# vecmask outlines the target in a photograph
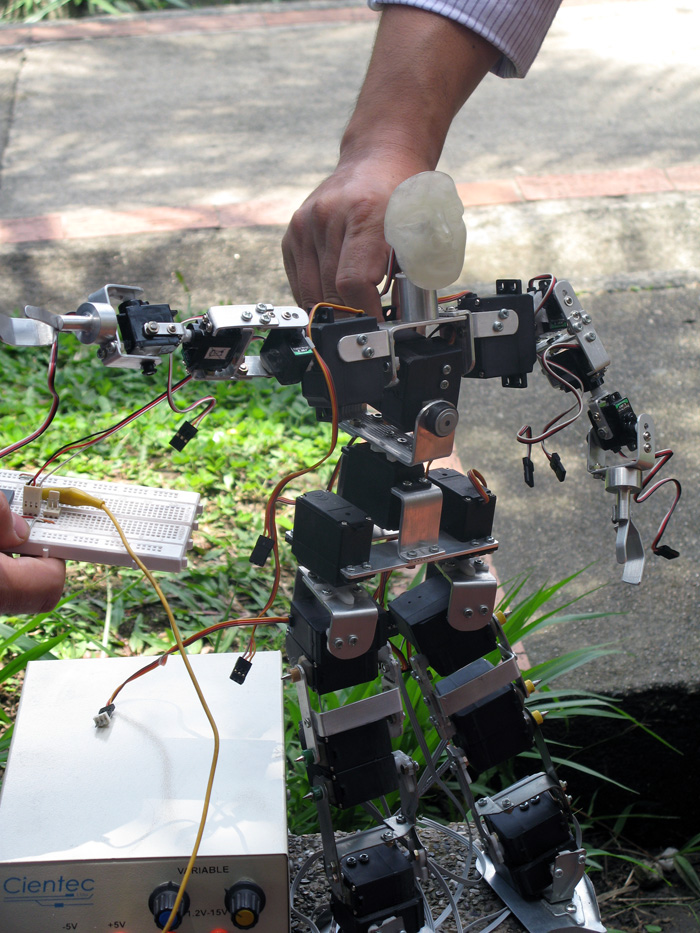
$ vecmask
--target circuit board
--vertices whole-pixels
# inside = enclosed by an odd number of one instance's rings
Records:
[[[187,566],[187,552],[192,546],[192,533],[198,527],[197,519],[202,510],[199,493],[87,479],[83,476],[53,476],[44,485],[52,490],[74,487],[104,500],[121,525],[131,547],[149,569],[163,571],[180,571]],[[43,504],[38,515],[24,515],[32,530],[28,539],[15,553],[36,556],[47,556],[119,566],[134,566],[113,524],[103,511],[95,507],[62,505],[57,516]],[[0,473],[0,493],[6,495],[14,512],[24,514],[24,488],[31,479],[31,474],[3,469]]]

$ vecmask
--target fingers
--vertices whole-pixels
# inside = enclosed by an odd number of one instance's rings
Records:
[[[14,557],[0,553],[0,613],[6,614],[43,612],[53,608],[60,599],[65,580],[65,562],[52,558]],[[0,494],[0,550],[12,551],[21,545],[29,535],[29,526],[22,517],[12,512],[4,495]]]
[[[376,288],[385,275],[389,249],[384,239],[383,223],[387,200],[393,185],[370,191],[354,177],[348,178],[342,171],[335,171],[304,203],[294,215],[282,242],[282,250],[286,271],[296,302],[305,309],[321,301],[342,304],[362,310],[381,318],[381,304]]]
[[[19,557],[15,558],[0,553],[0,613],[8,615],[20,613],[34,613],[45,612],[53,608],[61,597],[65,580],[65,561],[52,558]]]

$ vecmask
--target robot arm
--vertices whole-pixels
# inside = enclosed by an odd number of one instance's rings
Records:
[[[626,582],[640,583],[644,565],[644,547],[630,513],[646,482],[657,467],[653,420],[646,412],[637,416],[628,398],[603,386],[610,360],[591,318],[581,306],[570,283],[547,276],[532,280],[524,292],[519,280],[498,280],[493,297],[466,293],[447,302],[398,274],[395,279],[402,320],[380,323],[363,313],[319,305],[311,316],[301,308],[256,304],[212,307],[201,316],[180,324],[168,304],[145,303],[140,288],[109,284],[95,293],[73,313],[58,314],[27,306],[24,319],[0,315],[0,341],[18,346],[48,346],[63,332],[72,332],[82,343],[94,345],[105,366],[138,369],[152,375],[162,359],[180,349],[188,374],[199,381],[274,378],[282,384],[298,383],[320,421],[336,417],[345,433],[364,439],[390,459],[410,468],[451,454],[458,417],[457,406],[462,378],[501,378],[503,387],[522,388],[538,362],[552,385],[576,396],[576,414],[565,423],[552,422],[540,437],[527,430],[517,438],[529,448],[524,460],[526,483],[533,485],[531,447],[540,441],[559,479],[566,475],[557,454],[548,454],[543,440],[575,420],[586,406],[590,420],[588,470],[615,495],[616,554]],[[407,496],[405,530],[398,552],[403,556],[427,537],[419,519],[428,509]],[[251,340],[264,337],[259,355],[249,355]],[[314,355],[314,347],[330,373],[330,383]],[[653,548],[666,557],[678,556],[669,548]],[[430,546],[442,548],[436,534],[429,534]]]

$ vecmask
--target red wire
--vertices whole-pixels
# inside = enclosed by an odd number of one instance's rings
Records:
[[[53,421],[59,405],[59,397],[55,387],[55,377],[57,365],[58,341],[56,336],[53,343],[51,353],[49,358],[47,379],[49,391],[52,397],[52,403],[48,414],[40,428],[20,441],[8,446],[0,451],[0,459],[13,452],[20,449],[24,446],[36,439],[44,433]]]

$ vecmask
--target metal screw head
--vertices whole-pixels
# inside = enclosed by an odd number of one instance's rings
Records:
[[[241,374],[246,374],[248,371],[248,365],[245,363],[241,363],[238,369]]]
[[[362,569],[371,569],[371,563],[367,562],[363,562],[362,567]]]
[[[480,605],[479,610],[480,614],[483,616],[487,615],[489,611],[488,607],[485,605]]]
[[[502,807],[505,809],[512,808],[513,806],[511,799],[507,797],[502,800]]]
[[[444,390],[448,389],[450,385],[449,381],[445,379],[440,382],[440,387],[443,391]]]
[[[357,863],[357,859],[353,856],[349,856],[346,860],[346,866],[350,868],[356,867]]]
[[[597,338],[597,336],[595,332],[591,331],[586,334],[585,338],[587,342],[594,342]]]
[[[587,864],[586,863],[586,856],[582,854],[578,858],[578,864],[583,865]]]
[[[381,839],[387,840],[392,839],[394,835],[393,831],[389,830],[385,830],[381,835]]]
[[[287,320],[291,319],[292,315],[290,311],[286,311],[282,312],[282,318],[286,320]]]
[[[473,615],[473,611],[470,607],[466,607],[463,611],[463,615],[467,618],[471,618]]]
[[[440,551],[440,549],[439,545],[430,545],[429,549],[431,553],[436,553]]]
[[[253,317],[253,313],[251,311],[247,310],[243,311],[241,316],[243,321],[251,321]]]
[[[406,823],[406,817],[402,814],[398,814],[396,818],[396,822],[400,824],[402,824]]]
[[[359,859],[360,863],[365,864],[369,863],[370,858],[368,854],[366,853],[362,853],[359,857]]]
[[[417,555],[417,551],[415,550],[411,550],[407,551],[407,556],[410,557],[416,557]]]
[[[311,719],[307,717],[303,721],[304,726],[308,728],[309,727],[311,726]]]
[[[145,324],[144,329],[148,334],[157,334],[158,330],[158,322],[154,321],[150,321]]]
[[[357,344],[362,346],[366,344],[368,340],[368,338],[366,334],[361,334],[357,335],[356,340]]]
[[[583,325],[579,322],[574,322],[574,323],[570,325],[573,332],[579,332],[583,329]]]
[[[262,315],[260,319],[261,323],[268,324],[272,321],[272,316],[268,313],[266,313]]]
[[[442,374],[444,375],[448,375],[452,372],[452,368],[449,364],[445,364],[442,368]]]
[[[401,444],[408,444],[408,440],[406,437],[400,436],[398,437],[397,438],[397,442]]]
[[[571,296],[566,293],[564,293],[564,301],[567,306],[572,306],[573,304],[573,300]]]
[[[477,805],[482,808],[486,806],[488,802],[487,798],[483,797],[477,801]]]
[[[177,329],[176,325],[173,323],[171,323],[167,325],[167,329],[168,333],[172,334],[176,334]]]
[[[572,914],[576,914],[577,910],[576,905],[572,903],[568,904],[567,904],[565,909],[567,913]]]
[[[505,308],[501,308],[498,313],[500,318],[504,320],[508,318],[510,313],[509,309]]]
[[[562,868],[557,868],[554,872],[554,877],[556,878],[562,878],[564,873]]]
[[[348,642],[349,646],[353,647],[357,645],[359,641],[359,639],[357,635],[351,634],[348,638]]]
[[[502,331],[504,329],[504,325],[502,321],[498,320],[500,321],[495,321],[492,326],[493,331],[498,332]]]
[[[362,352],[362,357],[369,359],[375,355],[375,351],[373,347],[367,345]]]
[[[261,313],[269,312],[273,310],[273,305],[262,302],[256,304],[255,308],[256,312]]]
[[[344,643],[343,639],[338,637],[334,639],[334,646],[336,649],[340,649],[343,647]]]

